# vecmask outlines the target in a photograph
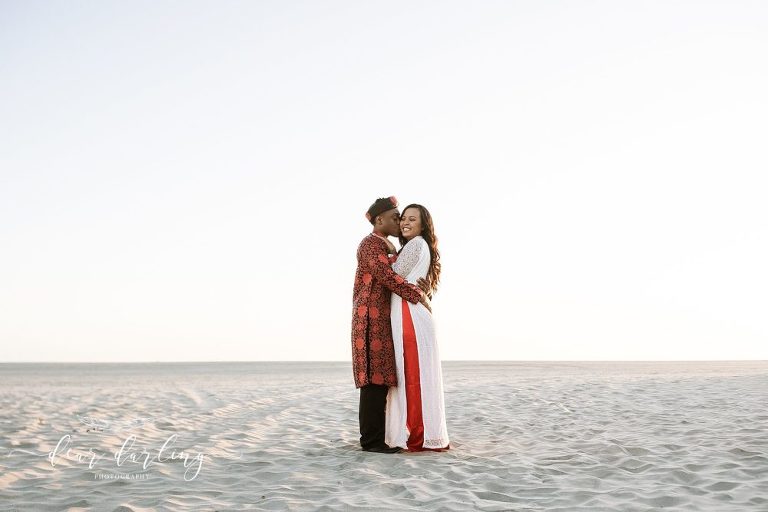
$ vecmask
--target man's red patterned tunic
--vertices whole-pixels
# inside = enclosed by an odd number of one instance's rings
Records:
[[[397,385],[394,351],[390,319],[390,299],[393,292],[412,303],[418,303],[421,298],[421,290],[416,286],[407,282],[392,269],[387,254],[387,243],[372,233],[362,240],[357,250],[357,268],[354,282],[352,332],[352,340],[353,370],[356,388],[369,384]]]

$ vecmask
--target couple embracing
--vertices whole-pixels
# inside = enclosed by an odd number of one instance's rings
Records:
[[[367,210],[366,217],[373,227],[372,232],[361,241],[357,253],[357,269],[354,283],[352,333],[353,372],[356,388],[360,389],[359,416],[362,450],[385,453],[429,451],[447,451],[449,446],[445,415],[441,365],[429,299],[439,283],[440,267],[439,254],[431,216],[426,208],[417,204],[408,205],[401,214],[395,196],[377,199]],[[396,251],[388,236],[398,237],[402,249]]]

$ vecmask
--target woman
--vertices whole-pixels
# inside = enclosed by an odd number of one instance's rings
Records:
[[[391,319],[398,386],[389,388],[387,399],[385,441],[388,446],[398,446],[411,452],[428,450],[443,451],[449,449],[449,440],[446,425],[441,366],[432,314],[422,303],[413,304],[402,300],[400,296],[391,294]],[[440,269],[439,254],[431,216],[425,207],[412,203],[404,209],[400,222],[400,240],[402,247],[393,266],[394,271],[410,283],[417,284],[419,278],[425,278],[433,292],[439,281]]]

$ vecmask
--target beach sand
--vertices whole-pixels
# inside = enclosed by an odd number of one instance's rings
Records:
[[[768,511],[768,362],[675,362],[653,363],[563,362],[443,362],[450,451],[385,454],[360,452],[358,425],[358,398],[349,363],[8,364],[0,365],[0,510],[36,511],[255,510],[410,510],[631,511],[654,510]]]

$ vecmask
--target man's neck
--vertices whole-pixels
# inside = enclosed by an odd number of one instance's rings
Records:
[[[372,233],[383,238],[387,238],[388,235],[384,234],[383,233],[378,231],[375,228]]]

